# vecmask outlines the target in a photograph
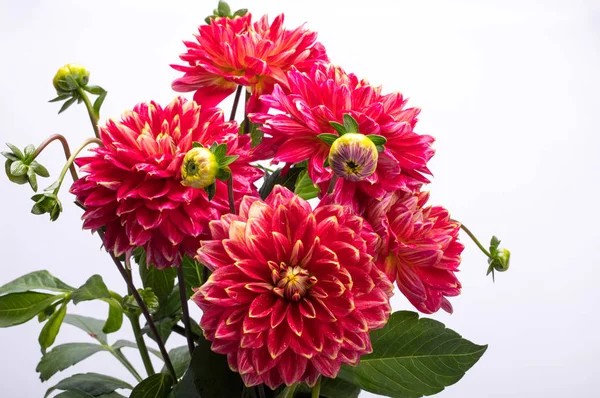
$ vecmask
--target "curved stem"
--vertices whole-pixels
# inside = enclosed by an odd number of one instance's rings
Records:
[[[237,109],[241,94],[242,88],[241,84],[240,86],[239,84],[236,90],[236,91],[233,105],[229,120],[232,121],[234,120],[236,115]]]
[[[319,398],[320,393],[321,377],[320,375],[315,385],[312,390],[311,398]]]
[[[90,138],[85,140],[80,147],[76,149],[74,153],[70,156],[62,170],[59,176],[58,181],[58,185],[55,190],[55,193],[59,191],[67,171],[69,170],[78,154],[87,146],[93,143],[100,145],[103,143],[97,138]]]
[[[479,241],[474,235],[464,224],[459,222],[460,221],[452,220],[460,223],[460,226],[474,242],[479,248],[487,257],[492,258],[492,256]]]
[[[64,136],[60,134],[54,134],[45,139],[37,148],[33,155],[33,160],[37,158],[44,149],[52,142],[56,140],[60,141],[62,145],[65,156],[67,160],[71,157],[71,154],[68,142]],[[77,172],[75,167],[72,163],[69,168],[72,177],[75,182],[78,178]]]
[[[146,371],[148,376],[154,375],[155,371],[149,355],[148,349],[142,334],[138,316],[136,315],[128,315],[132,328],[139,351]]]
[[[138,382],[141,382],[143,379],[136,370],[133,366],[127,359],[121,351],[112,349],[109,345],[107,348],[115,358],[121,362],[126,369],[135,377]]]
[[[99,116],[94,109],[86,93],[81,87],[77,87],[77,91],[80,97],[83,101],[87,109],[91,124],[92,124],[96,137],[100,138],[98,126],[98,122]]]
[[[132,280],[118,258],[117,259],[112,252],[108,251],[111,258],[125,281],[141,311],[151,331],[154,335],[155,339],[167,368],[172,377],[177,381],[177,377],[174,368],[167,352],[163,341],[157,330],[156,326],[150,315],[146,306],[134,285]],[[102,240],[105,247],[104,240],[104,234],[101,230],[97,230],[98,233]]]
[[[183,321],[185,329],[185,334],[187,339],[188,347],[191,356],[195,348],[194,341],[191,331],[191,328],[187,296],[184,275],[183,271],[183,267],[181,265],[177,267],[178,282],[180,294],[180,298],[182,309],[183,317]]]
[[[229,176],[231,177],[228,180],[228,198],[230,210],[230,213],[235,215],[236,213],[234,197],[233,182],[233,176]]]

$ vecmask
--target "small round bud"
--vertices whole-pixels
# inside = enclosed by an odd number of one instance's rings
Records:
[[[336,175],[350,181],[360,181],[365,179],[372,175],[376,170],[378,158],[378,152],[376,146],[369,138],[362,134],[358,133],[346,133],[334,141],[330,148],[329,157],[329,164]]]
[[[66,64],[58,70],[53,79],[53,85],[58,95],[74,93],[78,87],[86,86],[89,81],[89,72],[82,66],[78,64]]]
[[[507,271],[509,269],[510,259],[510,252],[509,250],[504,248],[500,248],[497,252],[496,256],[493,261],[493,265],[495,270],[501,272]]]
[[[181,185],[197,188],[204,188],[209,186],[215,182],[216,177],[219,167],[214,154],[209,149],[197,147],[192,149],[185,155],[181,170],[182,178]]]

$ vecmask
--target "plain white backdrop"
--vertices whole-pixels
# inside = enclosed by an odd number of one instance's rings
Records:
[[[512,252],[511,271],[497,276],[495,285],[486,274],[486,259],[467,238],[460,277],[464,287],[462,295],[452,300],[456,313],[432,316],[477,344],[489,344],[489,350],[461,381],[438,395],[445,398],[472,397],[593,397],[600,369],[597,359],[600,354],[598,305],[600,301],[599,216],[596,207],[600,201],[600,100],[600,4],[596,1],[358,1],[231,1],[232,9],[247,7],[256,15],[285,13],[288,28],[307,22],[307,27],[318,31],[332,61],[384,88],[384,92],[401,91],[423,110],[416,131],[436,136],[436,154],[430,164],[435,177],[430,187],[433,203],[444,205],[486,242],[495,233]],[[80,105],[57,117],[59,105],[46,103],[54,96],[51,80],[57,68],[69,62],[81,63],[91,71],[91,82],[109,90],[101,116],[115,118],[138,102],[153,99],[165,104],[174,97],[169,84],[179,74],[169,67],[184,50],[183,44],[216,5],[216,1],[132,1],[0,0],[0,142],[12,142],[21,148],[54,133],[63,133],[75,147],[92,133],[85,109]],[[51,224],[46,216],[30,216],[30,188],[13,184],[0,176],[0,285],[33,270],[47,269],[73,286],[79,286],[94,272],[102,275],[110,289],[124,293],[124,284],[94,235],[81,230],[80,211],[65,188],[61,195],[65,210],[57,222]],[[42,384],[34,370],[41,356],[36,338],[42,326],[34,320],[22,326],[0,330],[0,396],[40,398],[48,387],[70,374],[93,371],[133,381],[109,354],[101,353]],[[56,176],[64,163],[58,144],[45,151],[39,160]],[[56,342],[90,341],[89,336],[65,324]],[[105,317],[105,304],[83,303],[68,311]],[[392,299],[395,310],[411,308],[399,293]],[[140,371],[144,368],[134,351],[126,353]],[[114,338],[133,339],[125,326]],[[173,335],[169,347],[184,345],[184,339]],[[42,189],[54,180],[41,181]]]

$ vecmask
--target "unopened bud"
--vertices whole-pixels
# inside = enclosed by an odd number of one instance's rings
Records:
[[[53,79],[53,83],[58,95],[69,94],[75,92],[80,87],[86,86],[89,81],[89,72],[82,66],[78,64],[66,64],[58,70]]]
[[[378,158],[378,152],[375,144],[365,135],[358,133],[346,133],[334,141],[330,149],[328,162],[330,166],[336,175],[350,181],[360,181],[365,179],[372,175],[376,170]]]
[[[182,178],[181,185],[197,188],[203,188],[207,187],[215,182],[216,176],[219,169],[219,165],[214,154],[209,149],[200,147],[194,147],[185,156],[181,170]]]

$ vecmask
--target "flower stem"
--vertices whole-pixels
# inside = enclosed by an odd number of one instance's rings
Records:
[[[484,247],[474,235],[464,224],[459,222],[461,227],[474,242],[479,248],[487,257],[492,258],[492,256]],[[455,221],[457,220],[452,220]]]
[[[68,142],[64,136],[60,134],[54,134],[44,140],[37,148],[33,155],[33,159],[36,159],[45,148],[52,142],[56,140],[60,141],[63,147],[64,154],[67,161],[71,156],[70,148],[69,147]],[[78,178],[75,166],[72,163],[69,168],[72,177],[75,182]]]
[[[178,285],[179,285],[180,297],[183,315],[183,319],[182,320],[184,324],[186,338],[190,354],[191,356],[195,348],[194,340],[192,334],[189,313],[188,302],[185,282],[183,268],[181,265],[177,267]]]
[[[243,86],[239,85],[238,86],[236,90],[236,91],[233,105],[229,120],[232,121],[234,120],[236,115],[240,97]]]
[[[338,179],[338,175],[337,174],[333,174],[332,178],[328,187],[327,193],[330,194],[334,193],[333,192]]]
[[[233,176],[229,176],[231,177],[228,180],[228,196],[230,211],[230,213],[235,215],[236,213],[234,197],[233,182]]]
[[[145,341],[142,334],[138,316],[131,314],[132,315],[127,315],[130,321],[135,338],[144,366],[148,376],[154,375],[155,371],[153,367]]]
[[[83,101],[87,109],[91,124],[92,124],[96,137],[100,138],[98,126],[98,122],[99,116],[94,109],[86,92],[80,87],[77,87],[77,91],[80,97]]]
[[[315,385],[312,390],[311,398],[319,398],[320,394],[321,378],[321,376],[319,376],[319,377],[317,380]]]
[[[250,96],[248,89],[246,89],[245,95],[244,114],[244,120],[243,125],[244,123],[244,129],[243,134],[248,134],[250,130],[249,122],[247,111],[247,106]]]
[[[135,377],[138,382],[140,382],[143,380],[142,378],[133,366],[127,359],[124,355],[120,350],[115,350],[110,347],[111,346],[106,346],[106,347],[117,360]]]
[[[72,166],[74,161],[79,153],[87,146],[93,143],[100,145],[103,143],[97,138],[89,138],[83,142],[81,146],[75,150],[75,151],[68,159],[59,176],[58,180],[58,184],[54,192],[56,193],[59,191],[64,179],[67,172]]]
[[[125,281],[141,311],[151,331],[154,335],[155,339],[167,368],[172,377],[177,381],[177,377],[173,366],[161,337],[158,333],[156,326],[150,315],[146,306],[134,285],[132,280],[118,258],[117,259],[112,252],[108,251],[111,258]],[[105,247],[104,240],[104,234],[101,230],[97,230],[98,233],[102,240]]]

